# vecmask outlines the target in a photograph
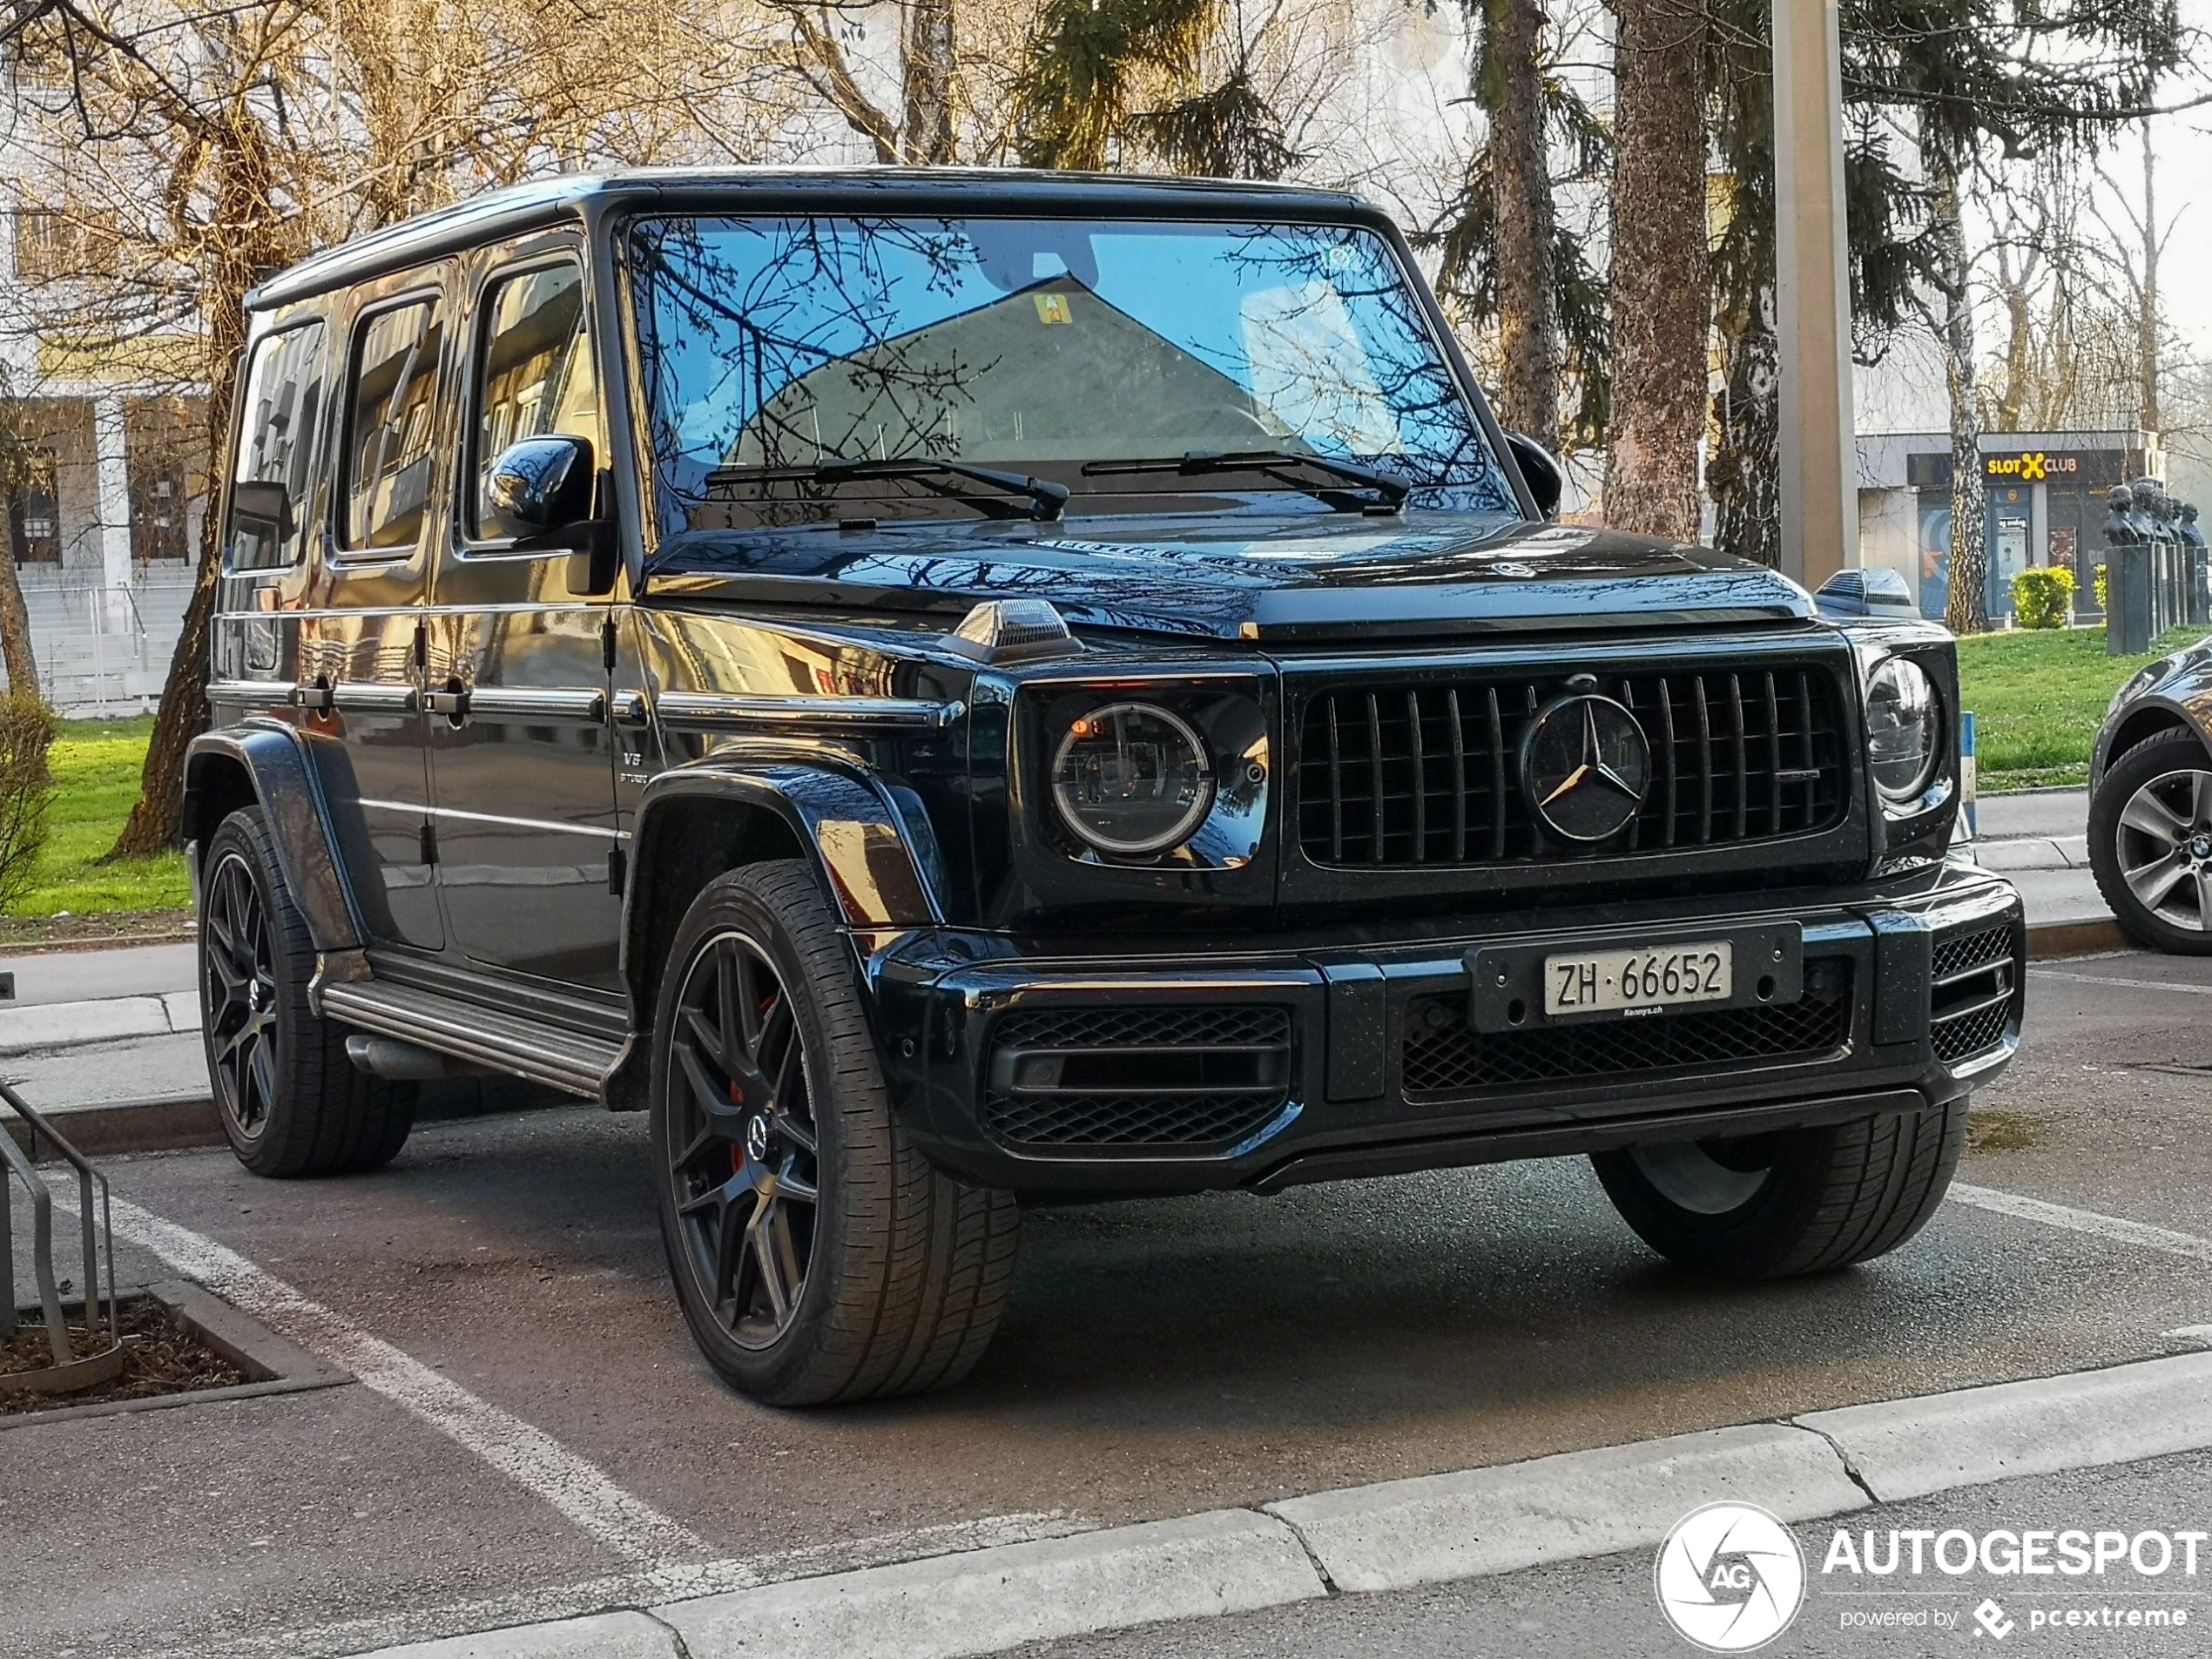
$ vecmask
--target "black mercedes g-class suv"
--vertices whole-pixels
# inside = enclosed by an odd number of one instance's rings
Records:
[[[944,1386],[974,1365],[1008,1294],[1022,1207],[1588,1153],[1628,1224],[1675,1261],[1724,1276],[1800,1275],[1865,1259],[1906,1239],[1939,1202],[1961,1149],[1968,1096],[2017,1046],[2025,932],[2014,892],[1955,851],[1957,672],[1948,636],[1911,621],[1828,625],[1791,582],[1705,550],[1554,523],[1556,467],[1495,424],[1402,238],[1382,213],[1345,195],[1226,184],[995,173],[714,172],[571,179],[491,195],[318,255],[254,293],[226,502],[207,732],[192,749],[186,787],[212,1081],[238,1156],[272,1177],[368,1169],[407,1136],[418,1081],[464,1069],[516,1075],[649,1116],[662,1226],[682,1311],[714,1367],[761,1399],[813,1403]]]

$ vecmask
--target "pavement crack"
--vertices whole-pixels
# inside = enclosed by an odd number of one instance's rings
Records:
[[[1334,1597],[1342,1594],[1323,1561],[1304,1533],[1295,1522],[1278,1514],[1263,1508],[1254,1512],[1278,1522],[1289,1530],[1305,1554],[1328,1596]]]
[[[1791,1426],[1815,1434],[1827,1444],[1837,1457],[1848,1479],[1865,1494],[1871,1503],[1878,1506],[1884,1501],[1862,1475],[1840,1442],[1824,1431],[1800,1420],[1791,1420]]]
[[[677,1659],[691,1659],[687,1645],[680,1631],[667,1621],[659,1617],[651,1608],[641,1606],[635,1609],[669,1635]]]

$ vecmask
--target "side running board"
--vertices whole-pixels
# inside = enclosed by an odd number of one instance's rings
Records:
[[[322,988],[321,1002],[326,1017],[588,1097],[597,1097],[624,1054],[622,1043],[556,1028],[410,986],[372,980],[332,983]]]

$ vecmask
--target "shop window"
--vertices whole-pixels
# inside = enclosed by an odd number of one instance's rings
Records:
[[[7,492],[10,550],[18,566],[29,563],[58,563],[62,558],[57,462],[50,451],[32,450],[18,478]]]

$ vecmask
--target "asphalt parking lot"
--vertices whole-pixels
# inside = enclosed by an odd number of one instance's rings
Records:
[[[0,1654],[329,1654],[641,1599],[634,1584],[724,1586],[1211,1508],[2176,1352],[2212,1319],[2205,1259],[2099,1217],[2212,1238],[2212,963],[2119,953],[2033,969],[2028,1048],[1984,1108],[1961,1181],[2045,1207],[1954,1202],[1908,1247],[1873,1266],[1817,1282],[1716,1288],[1663,1266],[1615,1217],[1581,1163],[1518,1165],[1292,1190],[1032,1213],[1010,1315],[969,1385],[925,1400],[801,1414],[760,1409],[718,1386],[695,1357],[664,1285],[642,1121],[567,1106],[425,1126],[391,1169],[369,1177],[301,1185],[256,1182],[219,1150],[140,1156],[109,1164],[127,1228],[169,1254],[118,1239],[124,1281],[172,1277],[179,1258],[235,1263],[305,1299],[338,1363],[384,1381],[0,1430]],[[1281,1645],[1249,1651],[1307,1651],[1290,1618]]]

